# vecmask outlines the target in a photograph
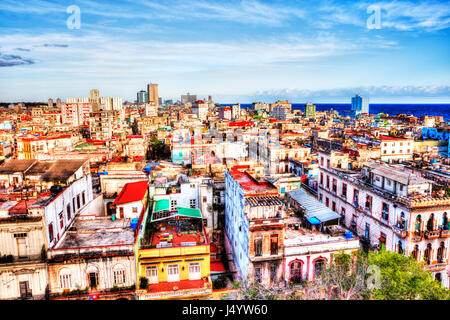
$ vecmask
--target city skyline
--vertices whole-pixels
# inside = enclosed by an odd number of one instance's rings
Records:
[[[190,92],[201,98],[212,95],[215,100],[223,103],[264,101],[273,102],[279,99],[286,99],[298,103],[348,103],[351,96],[358,93],[370,98],[371,103],[450,103],[449,58],[448,42],[450,19],[450,4],[437,1],[403,1],[370,3],[363,1],[321,1],[314,5],[299,1],[232,1],[225,3],[214,1],[130,1],[120,4],[103,1],[96,3],[89,1],[7,1],[0,3],[0,69],[0,101],[45,101],[49,98],[83,96],[92,88],[97,88],[107,96],[118,96],[133,102],[137,92],[151,82],[159,84],[160,96],[164,99],[179,99],[181,95]],[[73,12],[67,9],[74,5],[80,9],[80,28],[69,29]],[[374,12],[370,5],[376,5],[380,10],[380,29],[369,29]]]

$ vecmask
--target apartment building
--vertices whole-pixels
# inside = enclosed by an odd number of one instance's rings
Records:
[[[379,136],[381,157],[381,161],[401,161],[408,160],[412,159],[414,145],[414,141],[412,139],[384,136]]]
[[[450,208],[450,200],[446,198],[432,198],[432,182],[404,170],[399,166],[391,166],[374,162],[366,162],[361,170],[351,170],[342,161],[336,161],[343,156],[332,152],[320,151],[319,155],[319,169],[320,175],[318,197],[325,205],[342,216],[345,226],[357,233],[366,249],[375,247],[384,250],[394,251],[408,256],[412,255],[420,262],[425,261],[424,268],[432,272],[433,276],[442,282],[444,286],[449,287],[448,264],[449,246],[448,215]]]
[[[277,189],[270,183],[256,180],[252,175],[249,166],[235,167],[225,173],[226,192],[225,197],[225,226],[226,240],[229,244],[240,279],[252,278],[266,284],[274,284],[282,278],[283,266],[284,217],[285,219],[284,204],[279,198]]]
[[[139,300],[168,299],[206,299],[211,297],[212,291],[212,286],[210,274],[210,247],[208,238],[204,229],[200,210],[175,206],[170,200],[163,197],[155,196],[151,205],[144,215],[140,218],[137,228],[138,232],[135,245],[137,277],[139,278],[139,288],[136,293]]]

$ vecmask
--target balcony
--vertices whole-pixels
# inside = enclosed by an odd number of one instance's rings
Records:
[[[414,231],[416,232],[412,233],[411,240],[414,242],[420,242],[422,239],[422,232],[418,231]]]
[[[441,237],[443,238],[450,237],[450,230],[442,230],[441,233]]]
[[[447,266],[447,264],[446,262],[443,262],[439,263],[433,263],[425,265],[423,267],[426,271],[430,271],[445,270]]]
[[[31,255],[23,257],[14,256],[12,255],[0,256],[0,266],[4,264],[18,264],[22,263],[35,262],[39,263],[40,262],[44,262],[43,258],[46,259],[42,255],[38,254],[40,255]]]
[[[432,231],[425,231],[424,234],[425,239],[436,239],[440,237],[441,230],[434,230]]]
[[[396,235],[403,239],[405,239],[408,235],[408,231],[403,228],[401,228],[397,225],[396,225],[392,227],[394,228],[393,229]]]

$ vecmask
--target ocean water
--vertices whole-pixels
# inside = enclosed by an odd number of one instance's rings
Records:
[[[445,121],[450,121],[450,104],[369,104],[369,114],[377,114],[381,112],[392,116],[400,114],[411,114],[417,117],[424,115],[433,116],[443,116]],[[333,103],[335,104],[316,104],[316,111],[326,111],[331,109],[338,111],[341,115],[344,110],[351,110],[351,104]],[[304,111],[306,104],[302,104],[292,103],[292,109]],[[241,108],[252,108],[252,104],[241,104]],[[231,105],[229,104],[221,104],[224,105]]]

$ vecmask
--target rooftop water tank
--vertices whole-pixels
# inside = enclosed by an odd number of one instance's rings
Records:
[[[138,218],[133,218],[135,219],[132,219],[131,223],[131,227],[134,231],[135,230],[138,223],[139,218],[138,220]]]

